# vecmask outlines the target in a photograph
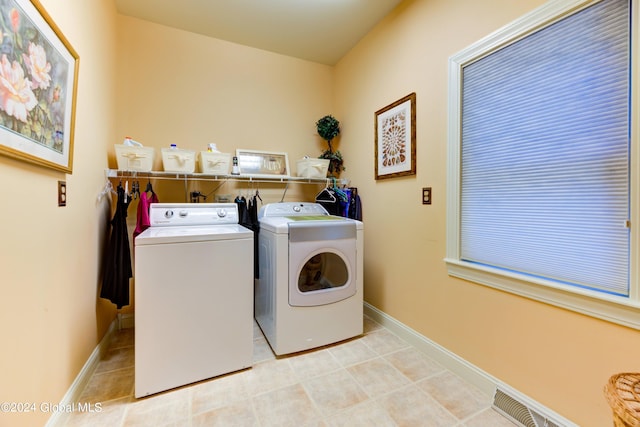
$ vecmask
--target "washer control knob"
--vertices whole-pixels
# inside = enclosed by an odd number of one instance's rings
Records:
[[[179,216],[182,218],[186,218],[188,214],[188,211],[184,210],[183,210],[179,212]]]
[[[227,216],[227,212],[226,210],[221,208],[222,209],[218,209],[217,213],[218,217],[223,218]]]
[[[301,206],[295,205],[297,206],[293,206],[294,213],[295,212],[300,212],[301,210]]]
[[[174,214],[175,213],[171,210],[166,210],[164,214],[165,218],[172,218]]]

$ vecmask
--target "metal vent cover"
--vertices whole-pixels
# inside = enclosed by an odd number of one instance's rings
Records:
[[[524,427],[561,427],[540,413],[530,408],[505,392],[497,387],[494,398],[492,407],[512,421]]]

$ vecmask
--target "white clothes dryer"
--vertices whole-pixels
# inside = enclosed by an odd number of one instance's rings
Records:
[[[293,353],[333,343],[361,335],[363,330],[363,223],[356,220],[329,215],[323,206],[313,203],[286,202],[264,205],[259,212],[260,230],[258,238],[259,273],[255,283],[255,317],[265,336],[276,355]]]
[[[237,223],[239,218],[237,204],[231,203],[176,204],[159,203],[150,205],[151,226],[135,238],[135,397],[144,396],[249,367],[253,358],[253,232]]]

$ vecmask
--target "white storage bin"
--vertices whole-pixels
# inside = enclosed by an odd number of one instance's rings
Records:
[[[297,160],[297,176],[301,177],[310,178],[326,178],[328,170],[330,159],[308,158],[305,158]]]
[[[195,151],[173,148],[163,148],[162,151],[163,169],[167,172],[193,173],[195,170]]]
[[[151,147],[142,147],[128,146],[120,144],[114,144],[117,160],[117,165],[119,170],[133,171],[148,172],[152,170],[155,154],[155,149]]]
[[[230,173],[231,159],[231,154],[227,153],[220,153],[216,152],[202,151],[200,154],[199,164],[200,162],[200,172],[208,174],[215,174],[226,175]]]

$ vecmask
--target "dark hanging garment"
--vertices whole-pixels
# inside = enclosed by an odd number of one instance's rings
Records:
[[[258,204],[257,199],[260,197],[256,195],[248,199],[248,200],[243,197],[237,197],[234,202],[238,205],[239,213],[239,224],[253,231],[254,233],[254,255],[253,259],[254,269],[254,278],[259,278],[258,263],[258,249],[259,245],[258,238],[259,231],[258,210]]]
[[[362,221],[362,208],[361,199],[359,195],[355,194],[354,200],[352,204],[352,208],[353,207],[350,211],[350,217],[357,220]]]
[[[254,231],[254,278],[257,279],[259,278],[258,250],[259,246],[258,236],[260,228],[259,224],[258,215],[258,207],[257,196],[254,196],[248,200],[246,212],[245,221],[242,225]]]
[[[237,204],[238,210],[239,224],[242,225],[246,226],[246,225],[249,221],[248,217],[247,200],[242,196],[237,196],[235,200],[233,201]]]
[[[130,201],[127,197],[125,201],[125,190],[119,185],[117,189],[117,208],[111,223],[111,232],[109,244],[105,258],[105,264],[103,270],[103,281],[100,296],[102,298],[108,299],[116,305],[118,309],[129,304],[129,282],[132,277],[132,273],[131,258],[126,220],[127,216],[127,211]]]
[[[362,209],[360,196],[358,195],[358,191],[355,187],[349,189],[351,190],[350,197],[350,201],[348,211],[348,217],[352,219],[356,219],[357,220],[362,221]]]

